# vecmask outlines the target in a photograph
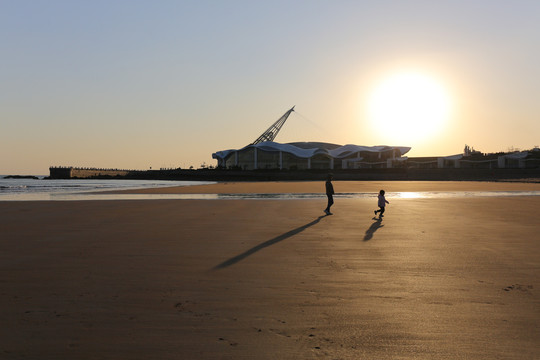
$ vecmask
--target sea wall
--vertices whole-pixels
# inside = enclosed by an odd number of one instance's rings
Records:
[[[111,169],[72,168],[54,168],[50,167],[50,179],[81,179],[85,178],[110,179],[176,180],[197,181],[284,181],[325,180],[329,170],[305,170],[301,171],[277,170],[251,170],[247,171],[239,170],[210,169],[188,170],[177,169],[163,170],[148,170],[144,171]],[[421,169],[391,168],[389,169],[347,169],[330,171],[334,174],[334,180],[415,180],[458,181],[462,180],[477,181],[491,181],[519,179],[540,179],[540,168],[534,169],[475,169],[471,168]]]
[[[97,169],[73,169],[72,174],[72,178],[89,178],[106,176],[115,177],[125,177],[131,172],[127,170],[119,170]]]
[[[119,177],[125,177],[134,171],[132,170],[109,169],[89,168],[61,167],[50,167],[50,179],[72,179],[79,178],[83,179],[90,178]]]

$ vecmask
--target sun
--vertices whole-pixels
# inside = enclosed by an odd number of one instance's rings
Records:
[[[425,139],[442,130],[450,115],[450,99],[445,89],[433,78],[425,74],[413,72],[407,72],[393,75],[385,79],[373,90],[368,103],[368,118],[372,126],[381,134],[383,139],[390,141],[400,141],[404,143],[410,143]]]

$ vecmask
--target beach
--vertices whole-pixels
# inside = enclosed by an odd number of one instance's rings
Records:
[[[454,191],[540,191],[539,183],[438,182],[335,182],[335,192],[373,192],[373,198],[336,199],[332,216],[324,216],[325,199],[283,200],[174,200],[54,201],[0,202],[0,317],[1,323],[0,358],[7,359],[540,359],[540,196],[428,198],[391,198],[383,221],[374,220],[377,190],[384,188],[387,192]],[[187,187],[129,190],[117,193],[316,193],[324,191],[324,182],[263,182],[259,183],[225,183]]]

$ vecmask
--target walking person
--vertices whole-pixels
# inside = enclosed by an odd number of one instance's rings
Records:
[[[379,210],[375,210],[374,212],[376,216],[379,211],[379,218],[382,218],[385,211],[385,205],[390,203],[385,199],[385,192],[384,190],[380,190],[378,197],[378,202]]]
[[[328,199],[327,208],[323,211],[328,215],[333,215],[330,211],[330,207],[333,205],[334,201],[333,202],[334,189],[332,183],[333,176],[330,172],[330,174],[328,174],[325,186],[326,190],[326,194]]]

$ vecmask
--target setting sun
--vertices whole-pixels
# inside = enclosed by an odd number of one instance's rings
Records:
[[[372,92],[368,105],[368,118],[372,126],[384,135],[389,141],[400,141],[404,143],[409,143],[432,135],[442,130],[449,117],[450,107],[450,100],[444,88],[435,80],[429,76],[418,73],[409,72],[393,75],[382,81]]]

